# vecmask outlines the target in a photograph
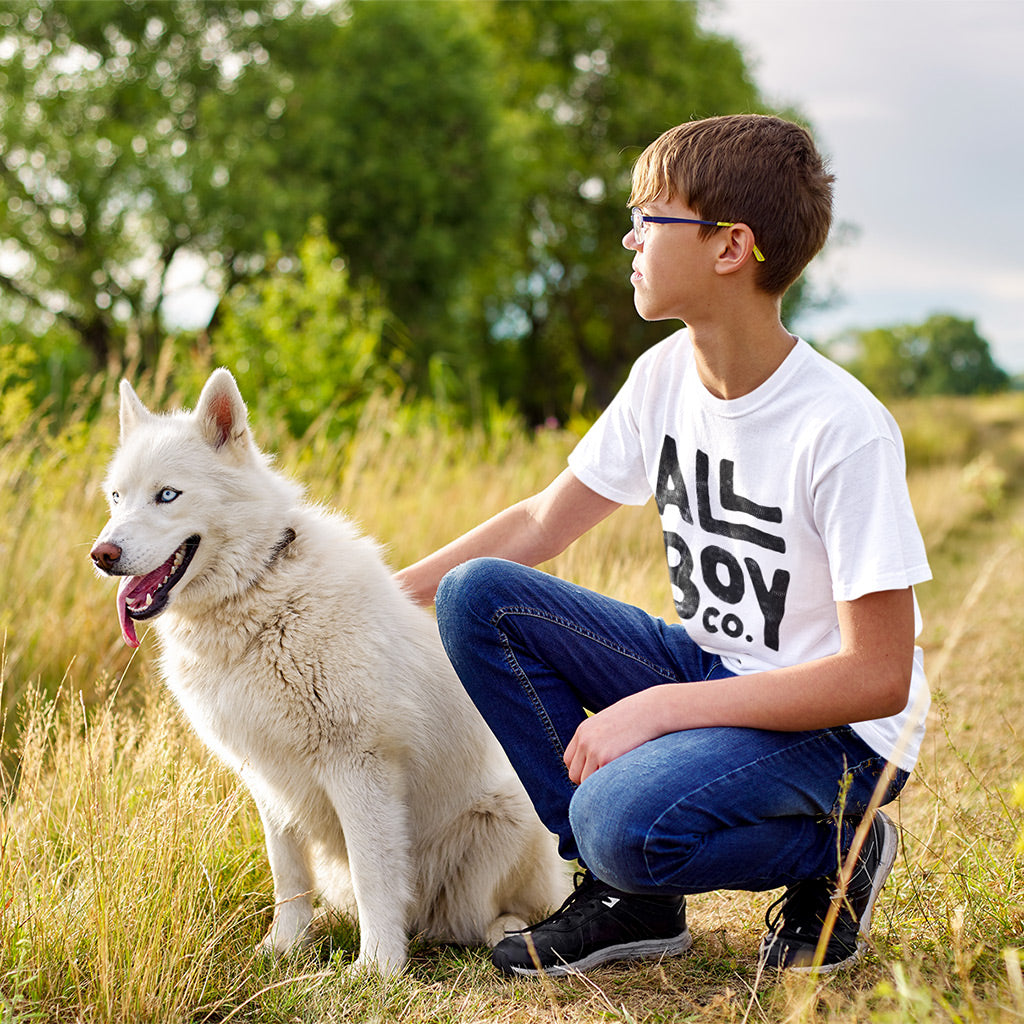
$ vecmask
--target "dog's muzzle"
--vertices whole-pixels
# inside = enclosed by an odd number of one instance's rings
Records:
[[[109,575],[121,575],[125,577],[118,589],[117,600],[118,615],[124,640],[130,647],[139,647],[133,620],[143,620],[156,616],[165,609],[172,588],[180,582],[200,543],[200,535],[192,535],[185,540],[161,566],[141,576],[125,574],[118,569],[124,552],[118,545],[108,541],[97,544],[90,556],[98,568]]]

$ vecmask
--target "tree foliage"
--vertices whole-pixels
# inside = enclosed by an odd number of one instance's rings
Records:
[[[245,155],[228,170],[232,185],[217,198],[221,209],[231,210],[230,247],[237,252],[258,251],[269,220],[285,248],[296,245],[311,218],[322,218],[329,236],[343,253],[356,279],[373,279],[404,330],[391,338],[416,367],[425,368],[437,349],[455,348],[450,310],[512,216],[508,146],[500,137],[500,97],[493,88],[494,61],[488,39],[461,4],[361,2],[279,20],[261,36],[270,58],[267,66],[241,78],[232,96],[219,102],[230,112],[229,151]]]
[[[935,314],[920,324],[910,324],[856,331],[842,341],[845,348],[852,346],[854,354],[847,362],[848,368],[876,394],[886,397],[945,394],[964,395],[990,393],[1006,388],[1010,381],[1009,375],[993,361],[988,342],[978,333],[975,321],[948,314]]]
[[[8,311],[36,317],[43,330],[56,322],[72,332],[100,365],[130,340],[152,357],[159,343],[159,311],[171,262],[182,248],[212,251],[220,240],[217,218],[197,200],[191,185],[203,176],[196,144],[200,98],[219,93],[246,62],[259,60],[262,52],[254,34],[264,5],[244,0],[221,0],[123,3],[113,0],[36,0],[6,5],[0,13],[0,277]]]
[[[533,418],[564,414],[585,395],[593,405],[606,402],[636,356],[666,329],[642,323],[633,311],[628,256],[621,248],[630,165],[646,143],[681,119],[763,107],[737,45],[701,28],[697,3],[680,0],[446,2],[247,0],[19,0],[0,12],[0,318],[34,320],[33,331],[59,323],[99,365],[133,354],[152,362],[162,339],[168,289],[186,254],[201,261],[207,286],[220,299],[281,261],[267,253],[268,239],[294,257],[315,218],[341,256],[357,293],[375,289],[389,310],[381,352],[407,385],[487,393],[518,402]]]
[[[285,417],[292,435],[303,435],[318,418],[329,434],[355,425],[370,395],[379,389],[393,392],[402,382],[382,350],[383,327],[388,314],[370,289],[351,286],[347,267],[319,224],[299,244],[296,258],[284,254],[275,239],[271,243],[268,272],[249,282],[238,282],[225,298],[221,317],[211,339],[218,362],[231,366],[243,393],[262,417]]]
[[[592,403],[605,404],[639,353],[666,333],[664,325],[645,325],[635,314],[629,275],[630,257],[618,243],[630,226],[626,207],[631,166],[644,147],[661,132],[686,119],[761,108],[759,96],[736,45],[699,27],[697,4],[672,0],[612,3],[510,0],[492,7],[491,31],[502,46],[502,86],[519,164],[518,226],[500,261],[494,263],[488,327],[506,338],[515,393],[523,395],[534,417],[564,411],[578,382],[586,382]]]

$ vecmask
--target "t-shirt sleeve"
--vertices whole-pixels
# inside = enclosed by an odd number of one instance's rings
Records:
[[[652,491],[645,468],[639,421],[636,411],[643,399],[646,378],[645,365],[643,358],[634,365],[626,382],[597,420],[569,455],[568,464],[573,473],[587,486],[604,497],[622,504],[642,505],[650,498]]]
[[[830,471],[818,485],[814,503],[816,524],[829,553],[834,600],[850,601],[869,593],[892,589],[901,589],[931,579],[925,548],[910,502],[900,450],[894,442],[884,438],[877,438],[853,453]]]

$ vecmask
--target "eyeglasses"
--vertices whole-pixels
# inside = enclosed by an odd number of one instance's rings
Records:
[[[729,222],[711,221],[688,218],[665,217],[644,215],[639,207],[632,207],[631,214],[633,231],[637,244],[643,245],[645,238],[645,223],[652,223],[662,224],[677,223],[693,224],[716,227],[732,227],[737,222]],[[765,258],[755,243],[752,249],[755,260],[759,262],[764,262]]]

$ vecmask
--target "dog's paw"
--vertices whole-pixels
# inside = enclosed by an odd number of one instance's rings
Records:
[[[311,946],[314,940],[313,928],[309,927],[289,930],[288,932],[274,925],[258,945],[257,950],[258,955],[271,958],[278,958],[302,952]]]
[[[279,944],[275,939],[272,933],[268,933],[257,945],[255,951],[258,957],[268,960],[275,960],[286,956],[291,953],[297,951],[300,947],[297,943],[290,946]]]
[[[492,921],[486,930],[484,938],[487,945],[493,948],[510,933],[525,930],[528,926],[527,922],[513,914],[504,914]]]
[[[372,934],[362,937],[359,954],[355,961],[345,969],[346,975],[369,975],[381,978],[389,978],[398,975],[405,969],[408,959],[408,952],[404,935],[393,935],[383,939],[375,939]]]
[[[344,968],[343,972],[346,977],[355,978],[375,977],[379,979],[393,978],[400,974],[405,968],[408,959],[404,954],[398,957],[371,957],[361,953],[354,962]]]

